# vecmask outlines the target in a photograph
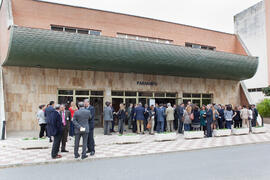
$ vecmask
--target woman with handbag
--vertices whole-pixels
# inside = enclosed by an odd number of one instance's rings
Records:
[[[184,111],[183,117],[184,119],[184,131],[190,131],[191,129],[191,122],[194,118],[194,116],[192,112],[192,108],[189,104]]]

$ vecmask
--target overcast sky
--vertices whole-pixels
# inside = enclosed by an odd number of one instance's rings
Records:
[[[262,0],[165,0],[99,0],[43,0],[54,2],[80,6],[123,13],[169,21],[184,24],[206,28],[230,33],[234,33],[233,20],[233,16],[238,13],[251,6],[261,1]]]

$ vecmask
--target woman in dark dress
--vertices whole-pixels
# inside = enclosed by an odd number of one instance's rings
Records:
[[[198,131],[200,130],[200,112],[198,106],[195,106],[193,111],[194,119],[192,121],[192,126],[193,130]]]
[[[235,107],[234,110],[233,120],[234,122],[234,128],[241,128],[242,127],[242,123],[241,120],[242,122],[240,115],[240,107]]]

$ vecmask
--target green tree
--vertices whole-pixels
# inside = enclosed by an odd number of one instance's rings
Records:
[[[270,99],[264,99],[263,101],[258,104],[257,103],[257,108],[260,115],[264,117],[270,117]]]
[[[270,86],[267,87],[262,89],[263,93],[267,96],[270,96]]]

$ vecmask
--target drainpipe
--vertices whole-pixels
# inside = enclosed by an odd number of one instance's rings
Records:
[[[1,140],[5,140],[6,138],[6,127],[5,110],[5,104],[4,97],[3,82],[3,78],[2,67],[0,67],[0,138]]]

